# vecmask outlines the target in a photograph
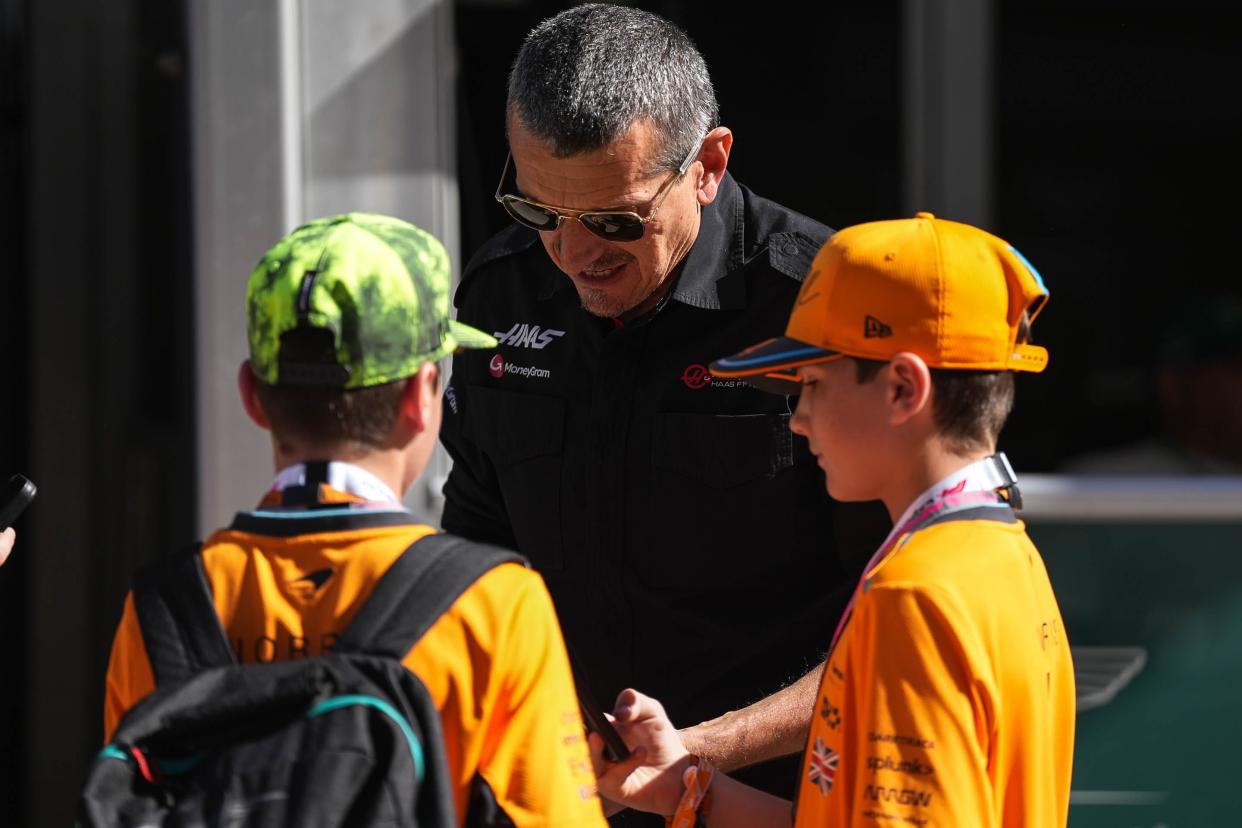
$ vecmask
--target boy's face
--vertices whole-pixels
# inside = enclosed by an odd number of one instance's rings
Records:
[[[828,493],[835,499],[842,501],[872,500],[879,497],[887,475],[885,470],[892,470],[893,442],[886,403],[884,371],[866,383],[857,383],[855,362],[847,357],[799,368],[803,386],[797,408],[791,421],[791,430],[808,438],[811,450],[825,473]]]

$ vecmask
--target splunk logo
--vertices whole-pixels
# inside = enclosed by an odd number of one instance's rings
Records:
[[[545,348],[556,339],[563,336],[566,331],[553,329],[543,329],[538,325],[533,325],[526,323],[516,323],[507,331],[495,331],[494,335],[500,345],[506,345],[541,350]]]
[[[493,355],[489,363],[489,373],[496,378],[500,378],[507,374],[538,379],[548,379],[551,375],[549,370],[535,366],[519,365],[506,361],[500,353]]]

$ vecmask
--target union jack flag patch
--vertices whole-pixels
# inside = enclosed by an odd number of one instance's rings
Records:
[[[833,785],[838,766],[839,754],[827,747],[822,738],[816,737],[811,753],[808,770],[809,780],[820,789],[821,795],[828,795]]]

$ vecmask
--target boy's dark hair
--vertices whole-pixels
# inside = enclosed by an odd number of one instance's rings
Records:
[[[292,387],[257,383],[257,394],[272,431],[277,438],[316,446],[350,444],[371,448],[383,449],[399,412],[401,397],[408,377],[393,382],[351,390]],[[443,376],[443,364],[437,364],[436,382],[438,386]]]
[[[393,382],[354,390],[318,389],[257,384],[257,393],[274,435],[279,439],[314,445],[327,445],[353,443],[372,448],[382,448],[387,440],[397,416],[405,379]]]
[[[1014,374],[1010,371],[977,371],[930,368],[933,391],[933,410],[935,424],[955,453],[965,454],[995,446],[1000,433],[1012,409],[1014,400]],[[854,358],[856,379],[859,384],[870,382],[887,362]],[[1030,325],[1025,315],[1018,330],[1017,344],[1030,342]]]

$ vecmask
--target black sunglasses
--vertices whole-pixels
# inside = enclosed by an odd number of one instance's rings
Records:
[[[512,161],[512,152],[507,156],[502,175],[494,196],[516,222],[537,231],[548,232],[556,230],[564,219],[576,220],[592,234],[609,241],[628,242],[637,241],[643,236],[646,224],[653,220],[675,182],[682,178],[698,156],[702,144],[700,140],[672,176],[664,183],[653,198],[652,205],[646,218],[632,211],[582,211],[552,207],[521,196],[501,193]]]

